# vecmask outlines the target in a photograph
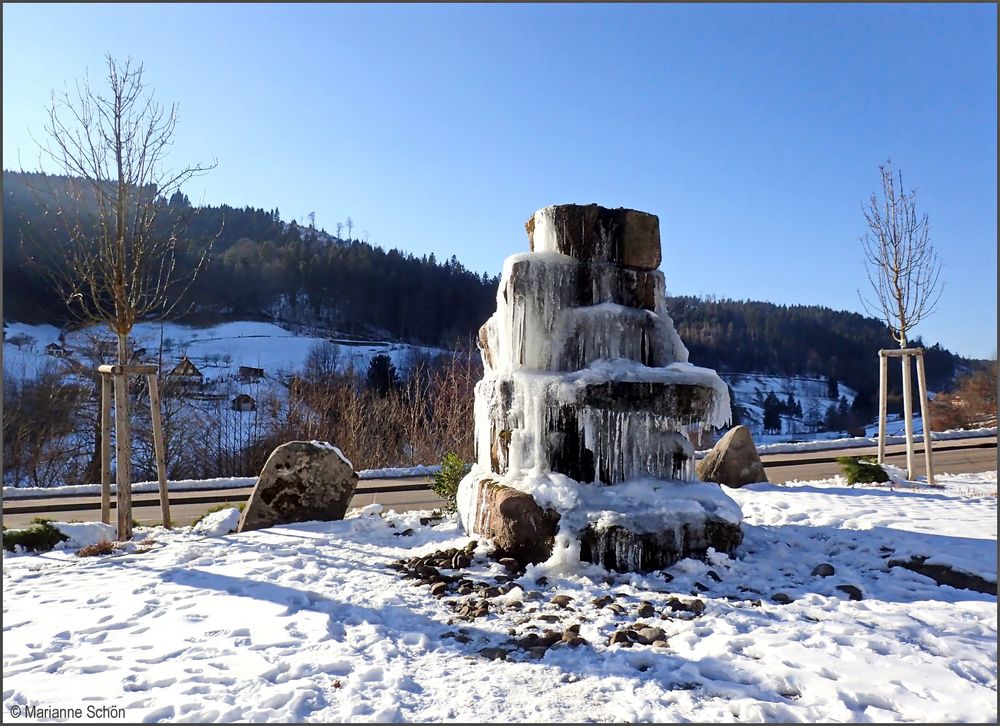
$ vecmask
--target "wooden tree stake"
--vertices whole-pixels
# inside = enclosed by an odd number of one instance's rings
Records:
[[[168,486],[166,476],[165,456],[157,378],[156,374],[147,374],[150,399],[154,446],[159,487],[162,520],[164,528],[171,529],[171,523]]]
[[[907,451],[907,478],[912,481],[915,476],[912,393],[910,363],[910,358],[916,358],[917,373],[922,417],[926,475],[929,485],[934,483],[933,477],[931,427],[928,406],[926,379],[923,348],[903,348],[879,350],[880,362],[879,438],[879,462],[882,463],[884,458],[886,431],[887,391],[886,383],[887,371],[887,357],[897,357],[901,358],[904,412]]]
[[[904,416],[906,440],[907,478],[910,482],[914,480],[914,453],[912,396],[910,356],[904,355],[902,359],[902,365]]]
[[[926,477],[929,485],[934,485],[934,480],[932,458],[931,431],[931,422],[928,407],[928,403],[925,368],[924,363],[924,355],[917,355],[916,361],[922,420],[924,447]]]
[[[887,420],[887,389],[888,359],[884,356],[880,354],[879,397],[878,440],[878,463],[883,465],[885,457],[885,443]]]
[[[111,524],[110,511],[111,448],[110,435],[111,407],[111,382],[109,375],[101,374],[101,412],[100,416],[101,436],[101,521],[105,524]]]

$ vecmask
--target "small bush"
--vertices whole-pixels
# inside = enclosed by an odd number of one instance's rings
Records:
[[[837,459],[847,478],[849,484],[853,485],[857,483],[883,483],[889,481],[889,476],[881,466],[876,461],[869,458],[844,456]]]
[[[471,468],[471,465],[465,463],[458,454],[449,451],[442,460],[441,470],[435,474],[432,489],[439,496],[445,500],[444,511],[450,513],[456,511],[456,500],[458,487],[461,481]]]
[[[51,520],[35,518],[28,527],[22,529],[4,530],[3,535],[3,545],[5,549],[12,552],[16,551],[17,544],[23,547],[27,550],[39,552],[52,550],[55,544],[70,539],[50,524]]]
[[[80,549],[76,553],[78,557],[85,557],[98,556],[112,554],[115,549],[114,543],[107,540],[103,540],[96,543],[84,547]]]

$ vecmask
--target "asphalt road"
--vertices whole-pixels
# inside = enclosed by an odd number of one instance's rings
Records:
[[[839,456],[877,455],[877,447],[825,451],[805,452],[797,454],[779,454],[761,457],[769,481],[779,483],[788,481],[822,479],[841,473],[835,458]],[[997,470],[997,440],[995,436],[978,438],[937,442],[932,450],[932,462],[935,473],[972,473]],[[903,468],[906,466],[905,444],[886,447],[886,463]],[[915,447],[915,473],[917,477],[926,475],[924,463],[923,446],[919,444]],[[821,458],[827,461],[816,462]]]
[[[442,502],[429,488],[430,477],[410,477],[393,479],[362,480],[351,504],[354,508],[377,502],[400,511],[434,508]],[[768,480],[778,483],[789,481],[827,478],[841,472],[835,461],[836,456],[876,454],[874,448],[854,448],[834,451],[820,451],[762,456]],[[101,511],[93,505],[100,500],[95,496],[24,500],[6,500],[3,509],[3,524],[8,527],[22,526],[33,518],[39,516],[66,521],[99,521]],[[996,437],[937,442],[933,452],[935,472],[967,473],[997,470],[997,444]],[[174,492],[171,496],[171,514],[176,525],[190,524],[209,509],[228,502],[235,504],[246,501],[251,488]],[[159,502],[155,494],[137,494],[133,502],[133,516],[139,522],[145,524],[160,522]],[[887,462],[905,468],[905,445],[887,446]],[[922,446],[917,445],[917,476],[924,475]],[[53,506],[59,507],[58,511],[39,511]]]

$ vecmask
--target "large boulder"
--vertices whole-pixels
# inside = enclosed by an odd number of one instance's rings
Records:
[[[468,531],[491,539],[500,554],[511,557],[524,564],[542,562],[551,555],[560,515],[552,509],[541,507],[530,494],[501,485],[490,479],[483,479],[472,482],[474,493],[470,499],[474,503],[470,521],[465,524]]]
[[[717,482],[732,487],[741,487],[747,484],[768,481],[760,458],[747,427],[740,425],[732,428],[696,466],[697,475],[703,481]]]
[[[241,517],[237,532],[269,527],[279,524],[316,520],[327,521],[343,519],[356,488],[358,477],[351,463],[338,448],[326,442],[316,441],[293,441],[280,446],[273,451],[265,464]]]

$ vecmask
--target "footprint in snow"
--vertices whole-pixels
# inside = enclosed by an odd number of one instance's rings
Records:
[[[123,678],[123,690],[130,692],[141,692],[159,688],[164,688],[173,685],[178,679],[170,677],[154,681],[140,680],[134,674]]]

